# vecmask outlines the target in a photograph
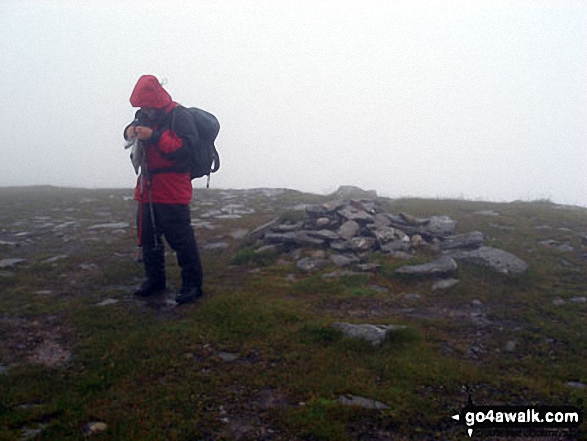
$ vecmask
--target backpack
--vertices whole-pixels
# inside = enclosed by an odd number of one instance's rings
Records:
[[[199,137],[198,143],[190,154],[189,169],[191,179],[207,176],[207,189],[209,186],[210,174],[218,171],[220,164],[220,159],[214,143],[220,129],[219,123],[217,119],[213,114],[198,108],[193,107],[191,108],[184,108],[189,112],[193,119],[197,128]],[[173,121],[172,123],[172,131],[173,129]]]
[[[220,164],[220,159],[214,143],[220,129],[219,121],[213,114],[198,108],[193,107],[187,109],[194,119],[200,139],[198,146],[193,153],[190,168],[190,175],[191,179],[199,178],[204,176],[208,176],[208,180],[207,187],[209,183],[210,174],[218,171]]]

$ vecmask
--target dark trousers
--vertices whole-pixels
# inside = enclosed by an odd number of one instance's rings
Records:
[[[145,203],[139,205],[137,220],[139,233],[142,246],[143,258],[146,277],[156,284],[165,284],[166,280],[164,261],[164,248],[162,237],[163,235],[167,242],[176,253],[178,263],[181,269],[182,288],[189,288],[194,287],[201,288],[203,279],[202,268],[199,252],[191,223],[189,206],[181,204],[152,204],[154,227],[149,204]]]

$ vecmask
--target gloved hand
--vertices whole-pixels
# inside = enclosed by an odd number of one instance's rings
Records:
[[[138,139],[143,140],[148,140],[151,138],[153,131],[152,129],[144,126],[135,126],[135,131],[138,138]]]

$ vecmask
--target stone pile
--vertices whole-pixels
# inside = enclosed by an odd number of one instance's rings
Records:
[[[377,251],[396,258],[409,260],[417,249],[428,249],[444,255],[437,261],[423,266],[404,267],[398,272],[405,275],[444,277],[458,270],[455,260],[463,259],[475,263],[488,265],[501,272],[523,272],[528,265],[504,251],[482,246],[485,238],[484,234],[477,231],[465,234],[455,235],[456,221],[444,215],[421,219],[405,213],[393,214],[385,212],[376,200],[359,199],[331,201],[326,203],[305,206],[305,218],[294,221],[276,219],[253,230],[248,236],[259,253],[273,251],[281,253],[290,252],[300,248],[316,248],[322,250],[313,257],[299,258],[297,266],[306,271],[313,271],[327,266],[331,263],[339,267],[358,265],[361,270],[368,270],[374,267],[363,264],[373,252]]]

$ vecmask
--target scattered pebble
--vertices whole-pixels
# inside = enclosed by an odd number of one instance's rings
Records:
[[[517,345],[517,341],[515,340],[511,340],[507,342],[505,346],[504,351],[509,352],[511,352],[515,351]]]
[[[104,431],[108,429],[107,423],[94,421],[87,424],[83,427],[82,431],[87,435],[93,435]]]
[[[96,306],[106,306],[116,304],[120,301],[118,299],[108,298],[96,304]]]
[[[587,388],[587,385],[581,382],[575,381],[569,381],[565,384],[568,386],[575,389],[583,389]]]
[[[583,297],[574,297],[570,299],[571,302],[578,303],[586,303],[587,301],[587,297],[581,296]]]
[[[385,404],[381,402],[372,399],[363,397],[351,395],[344,395],[339,397],[338,401],[341,405],[348,406],[356,406],[367,409],[384,410],[390,408]]]
[[[38,290],[34,292],[34,294],[39,295],[48,295],[52,294],[52,291],[50,290]]]
[[[561,306],[566,304],[566,301],[559,297],[553,299],[552,303],[556,306]]]
[[[432,289],[432,291],[441,290],[445,290],[450,288],[454,286],[460,282],[458,280],[453,278],[448,278],[450,279],[441,280],[433,284]]]
[[[475,307],[482,307],[483,305],[483,303],[479,300],[476,299],[471,301],[471,305]]]
[[[12,268],[16,265],[25,261],[25,259],[21,258],[7,258],[9,259],[4,259],[0,260],[0,269],[8,268]]]
[[[216,354],[218,358],[225,362],[233,362],[237,360],[240,356],[240,354],[239,353],[235,353],[225,352],[221,351]]]
[[[404,297],[406,299],[412,301],[420,300],[421,299],[421,295],[417,294],[409,293],[407,294],[405,294]]]

